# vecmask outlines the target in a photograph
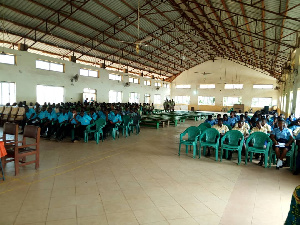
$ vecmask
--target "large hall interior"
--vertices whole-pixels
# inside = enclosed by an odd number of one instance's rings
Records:
[[[300,0],[7,0],[0,0],[0,225],[219,225],[289,225],[300,224],[300,92]]]

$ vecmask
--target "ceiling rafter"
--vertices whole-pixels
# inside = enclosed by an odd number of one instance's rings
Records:
[[[225,2],[225,0],[221,0],[224,8],[225,9],[229,19],[235,31],[237,38],[240,43],[242,49],[245,55],[247,62],[248,60],[248,55],[246,51],[240,36],[239,32],[236,27],[236,25],[231,16],[231,14]]]
[[[78,31],[71,30],[55,23],[51,21],[48,21],[49,24],[55,26],[57,26],[65,30],[74,34],[82,37],[83,38],[88,38],[77,32]],[[32,29],[32,27],[27,26],[5,19],[3,20],[12,23],[21,27],[25,27],[28,29]],[[12,8],[7,6],[5,6],[5,7],[17,12],[31,17],[32,15],[23,12]],[[63,39],[69,42],[72,40],[66,40],[68,39],[55,35],[51,34],[52,37],[57,38]],[[42,30],[38,29],[37,29],[34,30],[44,34],[43,35],[47,34]],[[125,51],[124,52],[131,55],[132,54],[137,56],[141,56],[140,55],[136,55],[135,51],[134,53]],[[119,49],[117,47],[111,46],[107,44],[103,44],[111,48],[115,49]],[[42,21],[43,19],[36,16],[34,17]],[[80,45],[89,48],[91,47],[87,45],[86,45]],[[72,43],[79,45],[81,43],[73,42]],[[164,61],[165,59],[160,57],[159,56],[160,60]],[[110,55],[109,53],[107,57],[111,56]],[[162,65],[160,62],[158,65]],[[35,39],[37,43],[37,41],[39,40]],[[139,58],[143,58],[145,57],[141,57]],[[176,68],[173,69],[176,70]],[[97,49],[96,51],[98,51]],[[65,56],[67,56],[66,54]]]
[[[286,0],[285,10],[283,14],[284,18],[283,16],[282,24],[281,26],[279,36],[280,34],[279,41],[282,39],[283,35],[283,30],[286,19],[286,15],[288,11],[289,4],[289,0]],[[275,65],[277,62],[278,54],[281,46],[279,42],[276,52],[276,55],[274,60],[273,63],[273,67],[275,67]]]

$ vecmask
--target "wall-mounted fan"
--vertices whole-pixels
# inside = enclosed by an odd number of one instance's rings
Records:
[[[130,83],[129,82],[125,82],[124,85],[124,87],[129,87],[130,85]]]
[[[161,87],[158,87],[154,88],[158,91],[160,88]]]
[[[73,85],[74,87],[74,82],[78,82],[79,78],[79,75],[77,74],[70,79],[72,87]]]

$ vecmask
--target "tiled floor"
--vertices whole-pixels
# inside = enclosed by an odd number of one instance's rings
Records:
[[[212,225],[220,224],[225,225],[269,224],[276,225],[283,224],[288,211],[292,192],[295,186],[299,184],[299,177],[294,177],[287,168],[278,171],[273,168],[265,169],[254,164],[236,166],[236,160],[231,161],[215,162],[213,158],[192,159],[191,154],[177,157],[179,133],[192,124],[198,126],[199,122],[189,121],[175,128],[169,127],[157,130],[150,128],[142,128],[142,132],[138,135],[133,135],[128,138],[121,137],[115,141],[111,139],[97,145],[93,140],[88,143],[73,143],[65,142],[59,143],[45,140],[41,141],[41,157],[40,168],[37,172],[32,164],[21,169],[17,177],[13,176],[13,165],[7,165],[5,182],[0,183],[0,225],[86,225],[95,224],[124,225],[128,224],[175,225],[187,225],[191,224]]]

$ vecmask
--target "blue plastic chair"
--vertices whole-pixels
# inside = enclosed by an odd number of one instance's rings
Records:
[[[193,146],[193,158],[195,158],[197,150],[197,144],[200,133],[200,129],[199,131],[198,127],[192,126],[188,128],[184,131],[184,132],[180,134],[180,138],[179,149],[178,155],[180,156],[181,146],[182,144],[186,145],[186,154],[188,154],[188,146]],[[187,134],[188,134],[188,138],[187,140],[183,140],[183,137]]]

